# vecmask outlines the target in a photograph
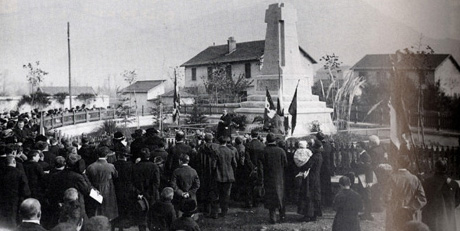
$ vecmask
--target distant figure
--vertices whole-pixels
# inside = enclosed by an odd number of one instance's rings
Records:
[[[363,206],[362,200],[360,195],[350,188],[351,183],[349,178],[344,176],[339,179],[339,182],[341,189],[337,194],[333,202],[333,206],[336,213],[332,227],[332,231],[360,231],[360,223],[358,215],[359,211],[361,211]]]
[[[426,195],[427,203],[422,212],[422,221],[428,225],[431,231],[457,231],[455,209],[460,205],[460,191],[458,183],[447,176],[447,161],[443,160],[437,160],[435,163],[435,173],[424,181],[423,184]]]
[[[33,198],[28,198],[22,202],[19,209],[22,220],[21,224],[17,227],[16,231],[47,231],[40,225],[41,213],[41,205],[39,201]]]
[[[218,124],[217,131],[217,137],[225,136],[227,137],[231,137],[231,125],[232,119],[230,113],[229,115],[226,109],[225,110],[224,108],[223,113]]]

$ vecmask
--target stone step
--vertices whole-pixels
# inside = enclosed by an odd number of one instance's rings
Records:
[[[321,101],[302,101],[298,100],[297,103],[297,107],[300,108],[326,108],[326,103]],[[265,101],[247,101],[245,102],[241,102],[241,108],[265,108]],[[288,108],[291,102],[287,101],[284,101],[284,107],[287,108]],[[277,106],[277,102],[275,100],[274,105],[275,103],[275,107]]]
[[[319,97],[317,95],[303,94],[299,89],[297,96],[298,100],[301,101],[319,101]],[[250,95],[247,97],[247,101],[265,101],[266,95]],[[293,96],[283,96],[284,101],[291,101]],[[275,102],[278,98],[278,95],[274,94],[271,95],[273,101]]]
[[[332,109],[331,108],[323,107],[317,107],[303,108],[299,108],[298,106],[297,110],[297,114],[308,114],[327,113],[332,113]],[[261,114],[263,115],[265,109],[263,108],[237,108],[239,109],[235,109],[235,113],[242,114]]]

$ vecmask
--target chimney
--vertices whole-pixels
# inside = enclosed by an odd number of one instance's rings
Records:
[[[235,42],[234,37],[229,37],[228,40],[228,52],[229,54],[236,50],[236,40]]]

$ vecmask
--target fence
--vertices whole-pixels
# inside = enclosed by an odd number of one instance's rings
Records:
[[[51,129],[65,126],[97,121],[104,120],[123,118],[125,114],[129,116],[134,116],[135,112],[128,109],[126,113],[115,109],[99,109],[95,110],[76,112],[70,112],[64,113],[57,115],[53,115],[44,117],[44,128]]]
[[[418,121],[420,116],[422,116],[424,123],[424,127],[429,128],[433,128],[438,130],[443,129],[453,129],[459,125],[451,114],[452,113],[443,113],[436,111],[426,111],[422,114],[413,111],[407,110],[408,118],[410,126],[418,126]],[[366,106],[353,106],[351,110],[350,117],[350,122],[366,122],[378,124],[383,125],[383,124],[387,125],[390,123],[389,116],[389,109],[387,108],[384,109],[381,107],[375,110],[368,114],[370,107]]]

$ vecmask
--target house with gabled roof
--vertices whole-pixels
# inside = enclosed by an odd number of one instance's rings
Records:
[[[394,65],[398,70],[402,70],[417,85],[419,84],[419,78],[416,70],[423,70],[426,74],[425,84],[434,84],[439,81],[441,89],[448,95],[460,94],[460,66],[451,54],[419,54],[414,56],[410,59],[400,59],[403,60]],[[395,60],[395,54],[367,54],[353,66],[350,68],[354,73],[356,75],[364,77],[369,82],[376,83],[378,78],[388,78],[393,67],[392,60]],[[409,62],[404,60],[411,60]]]
[[[69,93],[69,87],[65,86],[42,86],[37,88],[37,90],[50,95],[54,95],[60,93]],[[72,95],[75,96],[82,94],[91,94],[96,95],[96,93],[92,87],[90,86],[73,86],[71,87],[72,93]]]
[[[137,109],[139,112],[143,110],[146,111],[150,111],[149,108],[154,106],[153,100],[157,98],[161,95],[165,93],[165,80],[140,80],[128,86],[120,91],[121,95],[127,100],[122,104],[125,106],[135,107],[137,104]]]
[[[253,79],[259,75],[260,75],[261,66],[263,65],[263,58],[265,46],[265,40],[252,41],[237,43],[233,37],[230,37],[227,41],[227,45],[215,45],[208,47],[180,66],[185,68],[185,88],[196,88],[200,94],[205,92],[204,81],[203,79],[210,77],[216,64],[224,65],[226,70],[227,75],[236,78],[242,75],[249,80]],[[301,55],[301,61],[309,73],[313,76],[313,64],[317,63],[303,48],[299,47],[299,52]],[[252,86],[245,92],[248,96],[254,92],[254,86]]]

